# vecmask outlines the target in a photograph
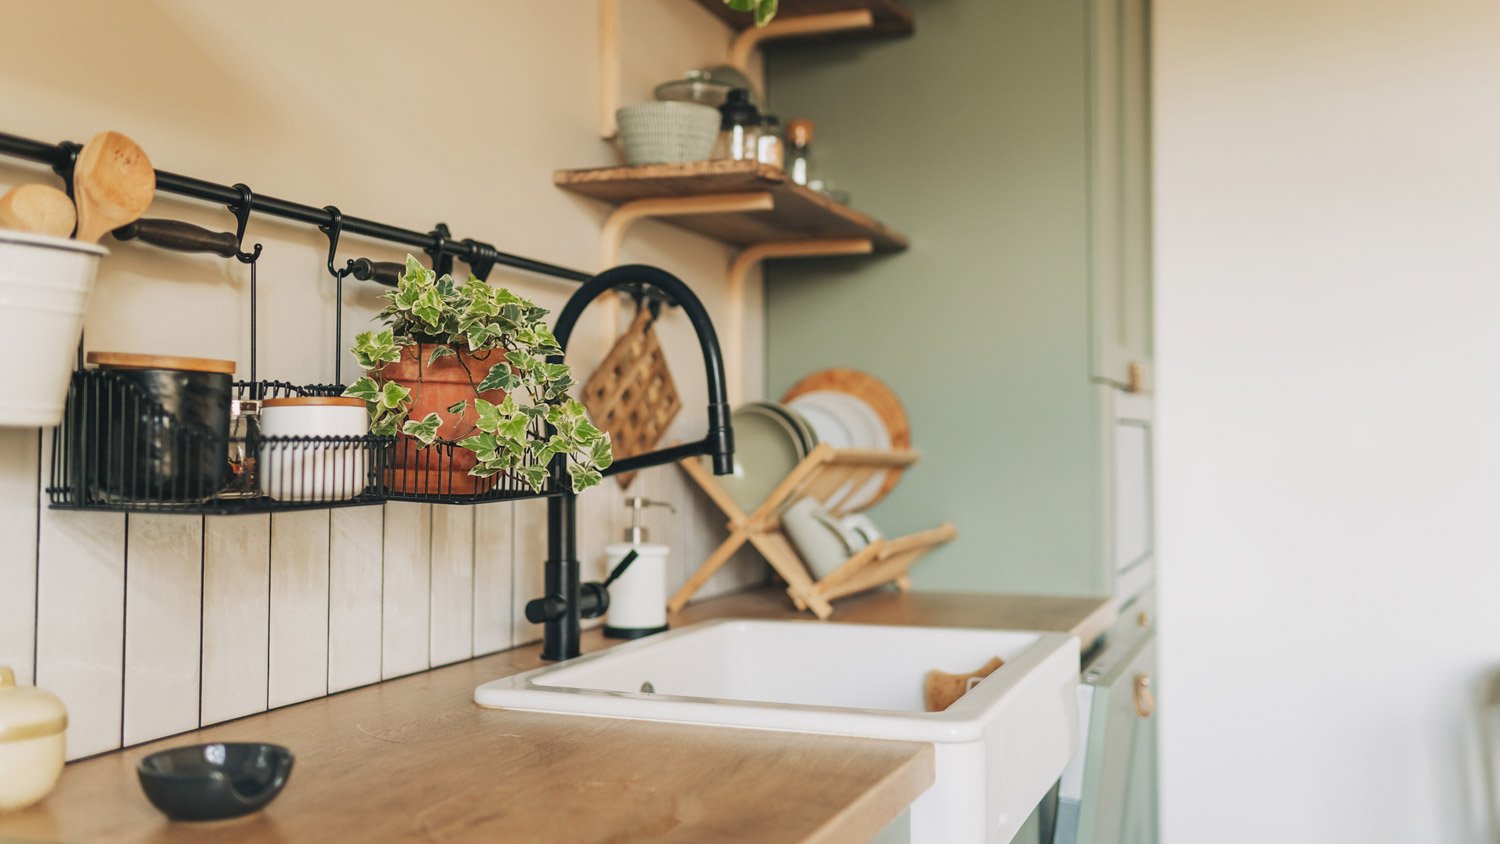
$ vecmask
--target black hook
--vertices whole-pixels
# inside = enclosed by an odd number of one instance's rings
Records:
[[[451,238],[451,231],[446,224],[440,222],[429,234],[434,238],[432,246],[424,250],[432,260],[432,268],[439,276],[451,274],[453,261],[453,256],[447,252],[448,243]]]
[[[335,268],[334,264],[343,224],[341,211],[335,206],[330,205],[323,208],[330,214],[330,222],[317,226],[329,239],[329,248],[326,266],[329,272],[337,279],[341,280],[352,272],[354,268],[354,260],[349,260],[345,268],[341,270]]]
[[[56,146],[62,155],[61,159],[53,165],[53,171],[64,180],[66,192],[71,199],[74,195],[74,171],[78,157],[83,147],[75,142],[63,141]]]
[[[499,257],[499,251],[492,245],[471,239],[465,239],[462,243],[467,248],[469,257],[467,262],[473,275],[481,280],[487,281],[488,277]]]
[[[232,187],[239,192],[238,200],[227,205],[228,209],[236,216],[236,259],[243,263],[252,263],[256,261],[262,252],[262,244],[254,244],[253,252],[247,253],[242,250],[247,223],[252,209],[254,197],[253,191],[243,183],[237,183]]]

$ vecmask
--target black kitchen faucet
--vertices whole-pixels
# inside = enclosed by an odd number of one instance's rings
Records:
[[[607,476],[706,455],[711,457],[714,475],[729,475],[733,469],[733,438],[721,350],[710,317],[696,294],[681,280],[659,268],[643,265],[626,265],[602,272],[583,284],[570,298],[559,315],[554,331],[559,346],[565,351],[574,326],[586,307],[603,293],[619,289],[682,308],[697,334],[706,372],[708,400],[708,430],[704,439],[618,460],[603,472]],[[544,596],[527,603],[526,619],[544,625],[543,659],[562,660],[580,655],[580,619],[599,617],[608,609],[608,595],[605,583],[581,583],[576,534],[576,493],[569,491],[548,498],[548,556],[544,565]],[[554,484],[567,488],[566,455],[558,454],[549,466]],[[561,353],[550,358],[553,363],[563,362]]]

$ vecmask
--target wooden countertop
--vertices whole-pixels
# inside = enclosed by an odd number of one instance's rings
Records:
[[[472,703],[472,689],[480,683],[543,665],[536,644],[238,720],[71,764],[53,794],[36,807],[0,818],[0,842],[361,842],[394,840],[600,842],[866,842],[905,809],[933,780],[933,749],[927,744],[481,709]],[[139,758],[161,749],[193,743],[250,740],[284,743],[298,755],[287,790],[265,810],[241,819],[203,824],[170,823],[144,799],[133,770]],[[1111,606],[1103,599],[879,593],[840,601],[833,621],[1070,630],[1089,641],[1108,624]],[[677,625],[718,617],[798,617],[781,591],[765,588],[693,604],[673,621]],[[596,631],[585,634],[585,652],[613,645]]]

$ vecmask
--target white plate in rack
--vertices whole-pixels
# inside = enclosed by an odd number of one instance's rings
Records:
[[[839,447],[881,450],[889,450],[892,445],[890,435],[880,417],[869,404],[854,396],[833,390],[819,390],[806,393],[791,400],[787,405],[806,417],[817,433],[820,441]],[[846,511],[855,511],[870,505],[877,499],[886,480],[885,472],[875,474],[856,488],[853,483],[847,484],[829,497],[826,506]]]

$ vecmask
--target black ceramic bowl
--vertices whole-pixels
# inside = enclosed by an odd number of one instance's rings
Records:
[[[223,743],[186,746],[156,753],[142,759],[137,767],[140,783],[151,803],[172,819],[195,821],[230,818],[259,810],[271,802],[282,790],[293,768],[294,756],[286,747],[257,743]]]

